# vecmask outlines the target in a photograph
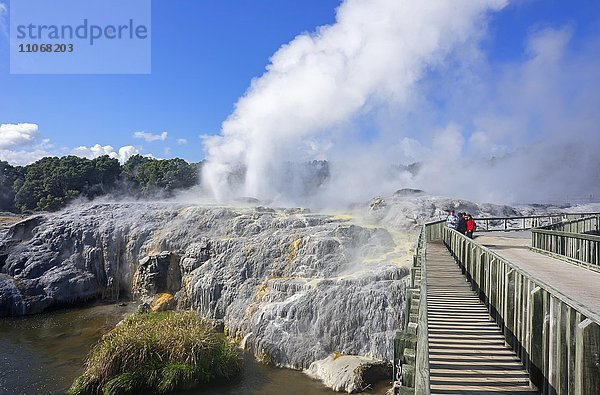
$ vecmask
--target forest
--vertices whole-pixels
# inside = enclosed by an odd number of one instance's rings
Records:
[[[202,163],[189,163],[182,159],[156,159],[135,155],[122,165],[117,159],[105,156],[89,159],[76,156],[46,157],[26,166],[13,166],[6,162],[0,160],[0,211],[19,213],[28,213],[36,211],[53,211],[63,208],[71,201],[78,198],[92,199],[96,197],[109,194],[117,196],[148,197],[169,197],[177,190],[191,187],[198,184]]]

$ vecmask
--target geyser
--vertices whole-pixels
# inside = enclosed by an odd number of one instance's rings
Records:
[[[498,57],[488,31],[488,21],[509,4],[504,0],[455,1],[345,0],[337,10],[335,23],[298,36],[273,54],[264,74],[252,83],[222,127],[221,134],[204,138],[207,161],[203,181],[220,202],[245,195],[280,204],[303,204],[321,208],[365,200],[375,195],[388,195],[399,188],[408,187],[475,200],[511,203],[530,201],[561,201],[600,196],[600,157],[596,154],[600,148],[597,132],[600,102],[600,59],[597,40],[577,38],[574,26],[532,27],[523,39],[523,53],[507,62]],[[315,160],[328,160],[330,178],[309,193],[298,187],[298,178],[284,163],[307,163]]]
[[[459,47],[467,45],[478,30],[478,25],[486,12],[501,9],[507,2],[502,0],[477,1],[467,0],[448,2],[443,1],[417,2],[390,0],[346,0],[338,7],[335,24],[319,27],[315,33],[298,35],[294,40],[280,48],[273,56],[265,74],[253,81],[247,92],[237,103],[234,113],[223,123],[221,136],[206,137],[205,142],[208,162],[205,169],[206,182],[220,200],[234,194],[269,199],[283,195],[290,195],[288,185],[282,181],[280,164],[291,159],[299,162],[332,157],[326,152],[331,148],[339,149],[339,141],[354,139],[353,128],[347,126],[348,122],[375,108],[388,107],[402,109],[408,104],[414,86],[428,68],[436,65]],[[242,187],[234,190],[228,180],[228,176],[241,165],[247,169]]]

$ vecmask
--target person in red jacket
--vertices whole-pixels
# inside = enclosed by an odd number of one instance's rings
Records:
[[[473,234],[476,228],[476,226],[475,222],[473,218],[470,214],[467,215],[466,228],[467,226],[466,232],[466,236],[472,239],[473,238]]]

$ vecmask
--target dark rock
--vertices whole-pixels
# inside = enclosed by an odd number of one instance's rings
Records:
[[[134,274],[133,291],[134,295],[147,296],[152,296],[159,293],[173,293],[177,291],[181,288],[181,273],[179,265],[179,258],[176,254],[168,252],[162,252],[161,254],[149,256],[142,259],[139,263],[136,273]]]
[[[406,188],[405,188],[397,190],[394,194],[396,196],[401,196],[399,197],[408,196],[412,196],[421,195],[425,193],[425,191],[418,189]]]

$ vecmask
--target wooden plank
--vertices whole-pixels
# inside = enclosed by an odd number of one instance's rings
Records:
[[[502,332],[492,319],[486,307],[479,299],[478,293],[472,290],[461,270],[443,245],[435,243],[428,243],[427,254],[427,315],[431,393],[461,393],[494,392],[536,393],[529,385],[529,376],[516,354],[507,346]],[[514,288],[505,293],[499,286],[498,276],[506,276],[500,267],[496,267],[493,279],[495,295],[493,300],[510,295]],[[482,257],[478,254],[468,251],[465,243],[461,243],[458,256],[472,258],[482,263]],[[483,270],[474,278],[482,282],[484,265],[471,265],[472,270]]]

